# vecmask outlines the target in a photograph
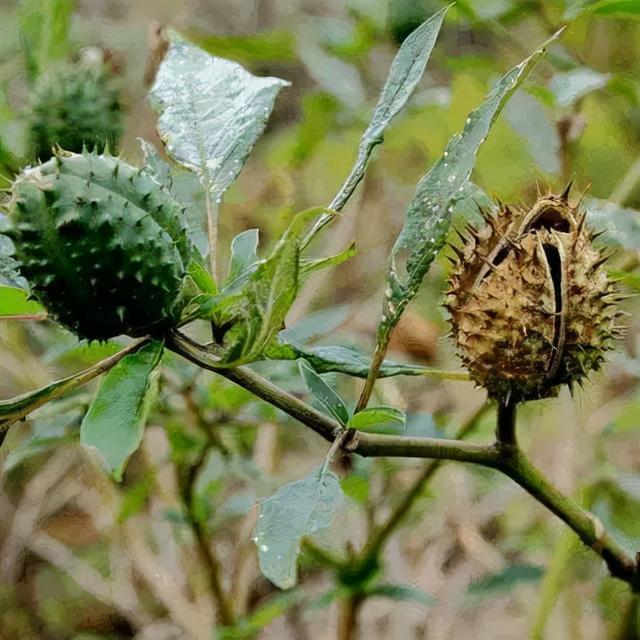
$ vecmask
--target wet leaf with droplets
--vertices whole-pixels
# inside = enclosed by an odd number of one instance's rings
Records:
[[[258,549],[261,572],[279,588],[286,589],[292,588],[297,583],[296,567],[301,539],[329,526],[335,517],[343,496],[338,478],[332,472],[323,471],[322,466],[305,478],[282,486],[274,495],[262,502],[255,532],[254,541]]]
[[[157,128],[169,154],[176,161],[197,173],[205,189],[215,198],[219,198],[238,175],[248,155],[263,131],[279,90],[290,83],[278,78],[253,76],[239,64],[210,55],[173,32],[170,46],[159,70],[150,95],[153,105],[159,113]]]
[[[392,249],[389,262],[382,319],[379,330],[378,340],[384,342],[399,319],[407,304],[417,293],[419,287],[430,266],[445,242],[456,203],[465,193],[465,189],[474,166],[478,150],[488,134],[492,125],[509,98],[525,79],[544,53],[544,47],[559,35],[560,31],[522,62],[507,72],[498,82],[480,106],[470,114],[461,133],[453,136],[447,145],[441,158],[420,181],[407,211],[404,226]]]

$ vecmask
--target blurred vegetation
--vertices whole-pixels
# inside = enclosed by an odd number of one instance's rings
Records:
[[[78,425],[93,393],[89,386],[12,427],[0,452],[0,638],[149,639],[208,638],[220,611],[213,593],[220,576],[235,613],[217,633],[220,638],[335,638],[337,604],[352,578],[331,570],[332,556],[306,546],[299,588],[281,594],[259,574],[253,542],[254,504],[315,467],[327,447],[285,415],[228,382],[169,356],[144,442],[118,485],[110,481],[93,453],[78,444]],[[564,24],[570,25],[525,86],[513,96],[479,154],[473,179],[484,191],[505,201],[532,202],[538,190],[559,191],[572,179],[612,247],[611,269],[632,292],[640,290],[640,19],[637,0],[460,0],[449,13],[423,80],[407,108],[389,128],[355,200],[324,236],[324,253],[338,252],[356,237],[357,257],[310,280],[291,313],[290,325],[305,317],[307,336],[318,344],[373,345],[385,261],[417,182],[498,77]],[[398,44],[417,25],[445,4],[435,0],[295,0],[141,1],[27,0],[0,3],[0,173],[8,180],[53,141],[68,144],[60,132],[34,141],[33,104],[43,82],[61,90],[55,75],[97,56],[115,82],[119,115],[105,123],[105,138],[119,138],[121,109],[125,119],[119,152],[132,162],[142,157],[136,137],[158,142],[145,88],[162,53],[157,26],[172,25],[210,53],[238,61],[258,75],[273,74],[293,82],[281,95],[265,136],[221,206],[222,249],[241,230],[259,226],[261,249],[273,243],[297,211],[328,203],[351,167],[357,145]],[[360,608],[359,630],[361,638],[638,638],[638,609],[624,584],[607,576],[605,568],[545,511],[508,480],[490,471],[449,463],[432,479],[387,545],[375,585]],[[640,548],[640,388],[638,301],[628,301],[628,335],[606,368],[575,394],[529,404],[521,413],[522,444],[561,488],[594,512],[630,554]],[[85,367],[118,350],[120,341],[86,344],[48,323],[0,321],[0,397],[9,398]],[[342,487],[349,499],[329,533],[318,538],[340,555],[362,546],[370,532],[401,499],[423,468],[416,460],[344,458]],[[483,393],[462,382],[393,379],[379,382],[375,394],[409,413],[408,435],[451,436],[483,400]],[[394,358],[456,368],[441,306],[448,264],[441,258],[393,337]],[[293,393],[307,394],[295,365],[255,366]],[[338,374],[328,377],[345,399],[355,402],[360,385]],[[486,440],[495,422],[489,413],[476,422],[474,437]],[[73,117],[66,119],[82,142],[93,143],[98,124],[83,135]],[[460,206],[460,220],[473,215]]]

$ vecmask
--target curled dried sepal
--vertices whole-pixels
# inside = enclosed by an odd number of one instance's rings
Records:
[[[585,226],[585,215],[578,206],[571,206],[567,191],[558,196],[541,196],[531,209],[500,204],[497,215],[485,214],[487,225],[479,229],[468,228],[456,253],[446,304],[451,316],[452,333],[462,360],[476,382],[487,389],[492,397],[517,401],[548,397],[556,393],[559,385],[578,383],[591,371],[599,368],[614,338],[622,330],[615,324],[617,293],[603,266],[607,256],[593,245],[594,233]]]

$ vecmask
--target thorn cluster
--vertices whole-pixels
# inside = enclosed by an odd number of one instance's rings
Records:
[[[577,203],[574,207],[569,202],[569,186],[562,194],[541,196],[531,208],[499,204],[497,214],[482,212],[487,224],[481,228],[468,227],[461,235],[461,247],[452,247],[455,256],[446,305],[451,316],[452,334],[462,361],[476,382],[487,389],[491,397],[519,401],[553,396],[561,384],[580,383],[589,372],[598,369],[612,343],[623,331],[615,322],[621,314],[615,307],[622,298],[608,277],[604,265],[608,256],[592,244],[596,234],[585,226],[585,214]]]

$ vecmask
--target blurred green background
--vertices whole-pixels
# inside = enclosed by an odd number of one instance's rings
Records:
[[[302,567],[301,588],[289,599],[273,600],[275,589],[259,574],[251,538],[254,501],[316,466],[326,448],[319,438],[232,385],[170,358],[156,411],[122,484],[116,486],[77,441],[77,425],[92,393],[88,386],[12,428],[0,453],[0,638],[105,639],[211,638],[215,612],[200,549],[184,511],[184,487],[194,488],[199,518],[207,523],[225,584],[241,612],[248,614],[273,603],[255,635],[224,637],[335,638],[336,602],[320,597],[332,588],[329,574],[309,559]],[[511,99],[480,152],[473,179],[485,192],[506,202],[532,203],[538,191],[560,191],[570,179],[583,192],[614,253],[610,267],[630,290],[640,290],[640,7],[639,1],[461,0],[449,11],[428,68],[407,109],[391,124],[357,195],[325,236],[324,252],[339,251],[355,238],[359,254],[346,264],[310,279],[291,313],[290,324],[305,318],[317,340],[372,349],[386,258],[416,184],[495,80],[566,23],[568,28],[520,91]],[[7,180],[51,146],[38,123],[53,127],[51,95],[63,91],[59,73],[83,67],[110,88],[104,134],[128,162],[141,162],[138,136],[160,145],[146,94],[162,52],[161,28],[172,26],[208,52],[240,62],[257,75],[277,75],[293,83],[281,92],[265,135],[221,206],[222,251],[237,232],[259,226],[263,251],[277,238],[297,210],[328,203],[351,167],[358,142],[400,41],[444,3],[434,0],[137,0],[0,2],[0,172]],[[384,582],[411,586],[413,591],[367,600],[360,613],[360,638],[570,638],[574,639],[633,638],[631,599],[623,584],[608,577],[600,559],[581,548],[556,519],[505,478],[484,470],[449,463],[436,477],[386,549]],[[574,394],[530,404],[521,411],[522,444],[559,487],[596,513],[623,546],[633,553],[640,547],[640,382],[638,301],[628,301],[628,335],[605,369]],[[118,348],[118,342],[86,345],[47,323],[0,321],[0,398],[8,398],[84,367]],[[411,483],[420,465],[416,461],[355,459],[342,484],[350,499],[326,544],[362,546],[372,522],[380,520]],[[413,435],[449,435],[484,398],[467,383],[394,378],[378,384],[377,395],[407,410]],[[393,337],[394,357],[452,368],[458,367],[441,305],[448,266],[440,259]],[[78,98],[57,104],[57,117],[79,128],[96,114],[98,100],[83,80]],[[293,364],[260,366],[289,390],[305,392]],[[332,380],[347,398],[355,399],[360,384],[336,375]],[[476,432],[478,440],[489,439],[494,424],[487,417]]]

